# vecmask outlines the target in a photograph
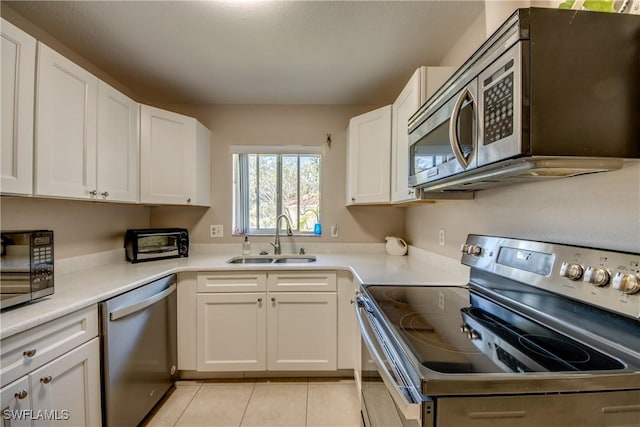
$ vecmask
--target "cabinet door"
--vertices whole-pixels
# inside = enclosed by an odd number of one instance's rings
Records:
[[[196,158],[195,148],[196,132],[195,119],[175,113],[142,104],[141,108],[140,201],[146,203],[175,204],[179,205],[191,204],[194,196],[192,187],[195,182]]]
[[[99,338],[95,338],[90,341],[58,358],[29,374],[29,380],[32,393],[33,412],[44,411],[54,415],[56,419],[43,419],[34,421],[34,426],[72,425],[77,426],[95,426],[101,424],[100,373],[100,363]]]
[[[31,410],[31,393],[29,387],[28,377],[25,376],[20,379],[0,389],[0,418],[2,421],[2,427],[26,427],[32,425],[29,416],[29,410]]]
[[[198,294],[197,299],[197,367],[198,371],[260,371],[266,369],[266,293],[235,293],[213,294]]]
[[[267,322],[268,328],[267,357],[269,370],[337,370],[337,318],[336,293],[317,293],[269,293],[269,308]]]
[[[97,125],[97,184],[98,198],[112,201],[137,202],[139,198],[138,192],[139,160],[139,104],[100,80],[98,86]]]
[[[391,107],[390,105],[350,119],[347,135],[347,205],[357,204],[390,203],[390,176],[391,164],[390,160],[391,140]]]
[[[420,67],[413,75],[392,106],[392,119],[391,160],[392,164],[391,171],[391,185],[392,201],[393,203],[415,200],[415,190],[408,186],[409,160],[409,150],[408,124],[409,118],[420,108],[421,94],[421,80],[422,70]]]
[[[196,171],[194,175],[193,192],[193,204],[200,206],[211,206],[211,167],[212,163],[211,156],[211,131],[200,123],[196,121],[196,157],[195,161]]]
[[[4,194],[31,194],[33,190],[33,142],[35,70],[36,40],[32,37],[2,18],[1,35],[1,112],[1,174],[0,191]]]
[[[77,198],[89,198],[96,189],[96,114],[97,78],[88,72],[43,44],[38,42],[38,64],[36,110],[36,179],[35,194],[40,195]]]

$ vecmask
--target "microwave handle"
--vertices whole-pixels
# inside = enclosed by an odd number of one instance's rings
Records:
[[[457,129],[456,129],[461,108],[464,101],[467,96],[470,98],[472,103],[475,105],[476,101],[471,90],[467,86],[459,95],[455,103],[453,108],[449,125],[449,133],[450,143],[456,158],[461,165],[466,169],[469,164],[469,162],[462,152],[458,136]]]

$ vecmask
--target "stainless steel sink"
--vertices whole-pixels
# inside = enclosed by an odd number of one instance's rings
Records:
[[[282,256],[284,257],[275,258],[273,262],[276,263],[308,263],[317,261],[315,256]]]
[[[250,264],[271,263],[275,260],[271,257],[256,256],[240,256],[229,259],[225,262],[235,264]]]
[[[269,256],[240,256],[234,257],[226,261],[227,263],[234,264],[248,264],[287,263],[305,263],[316,262],[316,256],[294,255],[286,255],[284,256],[279,256],[275,257]]]

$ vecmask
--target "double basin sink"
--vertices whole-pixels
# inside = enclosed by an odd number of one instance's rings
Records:
[[[240,256],[234,257],[226,261],[227,263],[234,264],[270,264],[293,263],[307,263],[316,262],[316,256],[298,255],[276,255],[272,256],[266,255],[256,255],[254,256]]]

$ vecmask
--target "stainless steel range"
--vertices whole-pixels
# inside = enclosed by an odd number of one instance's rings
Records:
[[[462,263],[471,267],[470,282],[463,286],[426,286],[362,285],[358,299],[357,313],[362,336],[361,380],[363,417],[366,426],[586,426],[640,426],[640,255],[498,237],[470,235],[462,249]]]

